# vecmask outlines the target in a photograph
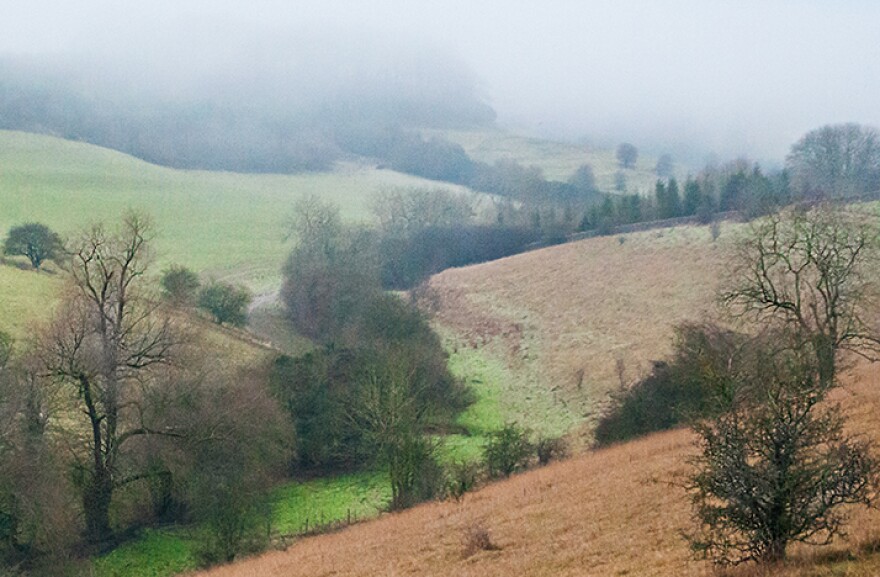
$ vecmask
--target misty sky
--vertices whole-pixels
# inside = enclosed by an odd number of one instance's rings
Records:
[[[626,140],[655,149],[686,143],[726,157],[746,153],[755,158],[780,162],[791,144],[806,131],[826,123],[853,121],[880,126],[880,3],[867,1],[681,0],[608,1],[410,1],[398,0],[333,2],[252,0],[247,2],[167,0],[137,2],[98,0],[0,0],[0,53],[98,53],[130,61],[142,59],[167,70],[183,84],[189,75],[180,60],[235,62],[246,67],[249,55],[258,54],[261,43],[271,43],[271,50],[321,54],[330,76],[344,75],[347,68],[361,64],[351,56],[363,51],[379,58],[408,51],[441,54],[471,71],[483,96],[498,111],[500,123],[548,135],[610,143]]]

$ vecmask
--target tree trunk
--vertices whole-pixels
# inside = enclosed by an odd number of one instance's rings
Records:
[[[762,561],[768,563],[775,563],[783,561],[785,559],[786,553],[787,541],[781,539],[777,539],[769,542]]]
[[[820,383],[825,389],[833,387],[836,369],[835,356],[836,350],[832,340],[828,335],[819,334],[813,337],[813,345],[817,360]]]
[[[113,534],[110,527],[109,512],[112,496],[112,480],[110,475],[104,468],[93,472],[93,476],[83,490],[83,503],[86,525],[86,536],[89,542],[98,543],[108,540]]]
[[[167,520],[173,517],[175,501],[173,495],[173,477],[171,471],[158,471],[149,481],[149,489],[151,496],[153,515],[159,520]]]

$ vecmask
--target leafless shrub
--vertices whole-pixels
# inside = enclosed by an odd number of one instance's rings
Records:
[[[465,527],[462,534],[462,558],[466,559],[481,551],[491,551],[500,550],[500,547],[492,541],[490,532],[483,522],[472,522]]]

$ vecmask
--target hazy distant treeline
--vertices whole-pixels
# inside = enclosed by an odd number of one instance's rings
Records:
[[[44,133],[116,149],[154,163],[180,168],[216,169],[250,172],[291,172],[328,169],[334,161],[359,153],[364,147],[357,134],[382,135],[385,141],[398,137],[400,127],[444,128],[482,125],[493,122],[496,113],[478,98],[467,76],[438,68],[433,75],[420,74],[415,87],[410,74],[399,74],[394,78],[359,82],[357,78],[338,84],[298,69],[243,73],[239,70],[217,70],[210,80],[191,90],[185,80],[159,79],[145,66],[143,72],[131,68],[139,65],[65,60],[8,57],[0,61],[0,128]]]

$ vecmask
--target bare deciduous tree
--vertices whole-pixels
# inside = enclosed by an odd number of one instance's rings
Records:
[[[808,197],[824,197],[857,195],[880,192],[880,134],[876,129],[852,123],[824,126],[808,133],[793,145],[786,161],[786,166],[791,175],[792,189]]]
[[[424,424],[422,420],[425,407],[419,403],[417,388],[423,385],[415,368],[400,359],[392,356],[388,360],[366,367],[349,405],[348,418],[354,427],[363,434],[366,447],[377,451],[376,461],[387,468],[392,491],[392,509],[401,509],[433,496],[438,488],[440,476],[434,454],[435,446],[423,433]]]
[[[794,210],[772,214],[754,224],[750,235],[741,243],[728,289],[721,294],[722,300],[737,316],[748,316],[757,321],[775,324],[799,335],[807,346],[811,346],[816,356],[821,380],[827,387],[835,377],[838,351],[848,349],[869,358],[875,358],[880,349],[880,338],[869,313],[875,302],[874,270],[878,238],[877,228],[863,215],[854,210],[830,205],[820,205],[808,210]]]
[[[87,451],[77,451],[77,481],[81,493],[88,539],[99,542],[111,536],[109,511],[114,491],[121,486],[143,477],[143,472],[126,469],[124,458],[128,442],[136,437],[151,434],[173,434],[169,431],[150,430],[141,420],[144,388],[149,386],[151,369],[169,362],[177,342],[169,318],[159,313],[157,304],[145,295],[143,285],[149,259],[148,244],[149,225],[143,217],[130,214],[114,234],[99,225],[89,229],[70,249],[71,285],[41,343],[40,352],[47,373],[57,382],[72,388],[85,420],[80,441]]]

